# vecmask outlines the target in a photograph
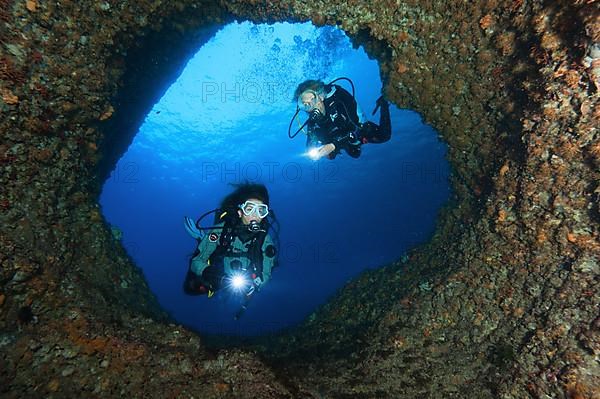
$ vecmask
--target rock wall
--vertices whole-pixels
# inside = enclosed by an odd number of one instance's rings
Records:
[[[600,82],[600,28],[596,1],[395,1],[263,2],[137,1],[75,1],[0,0],[0,102],[2,139],[0,143],[0,393],[2,397],[45,396],[140,396],[267,397],[597,398],[600,381],[599,351],[600,305],[599,181],[600,157],[598,90]],[[265,22],[312,19],[316,24],[337,24],[379,60],[387,96],[399,106],[413,108],[438,130],[450,147],[455,199],[442,213],[434,239],[394,265],[360,276],[298,329],[247,348],[207,349],[203,339],[168,321],[147,288],[140,272],[112,237],[95,203],[103,180],[131,140],[144,113],[206,36],[200,34],[234,18]]]

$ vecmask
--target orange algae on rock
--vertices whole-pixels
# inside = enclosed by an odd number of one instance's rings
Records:
[[[400,74],[402,74],[408,71],[410,69],[405,64],[401,63],[400,62],[397,66],[396,71]]]
[[[6,89],[2,89],[0,93],[0,95],[4,103],[8,105],[15,105],[19,103],[19,98],[10,91],[10,90]]]
[[[47,386],[48,390],[52,392],[57,392],[60,386],[60,384],[58,380],[56,379],[54,379],[50,381]]]
[[[114,109],[111,104],[105,112],[100,115],[99,119],[100,121],[104,121],[108,119],[112,116],[114,112]]]
[[[505,163],[500,169],[499,173],[502,177],[509,171],[509,167],[508,163]]]
[[[35,0],[26,0],[26,6],[27,10],[31,12],[35,12],[37,9],[37,1]]]
[[[493,21],[493,19],[491,15],[489,14],[487,14],[479,20],[479,24],[481,28],[485,30],[486,29],[492,25]]]
[[[222,382],[218,383],[214,383],[216,384],[214,386],[216,391],[220,393],[224,393],[229,392],[230,388],[230,387],[227,383],[223,383]]]

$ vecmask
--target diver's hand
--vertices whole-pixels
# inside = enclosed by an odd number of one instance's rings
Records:
[[[336,149],[336,146],[332,143],[330,143],[318,148],[317,157],[317,159],[319,159],[328,155]]]
[[[321,147],[320,151],[323,155],[321,156],[326,156],[328,155],[336,149],[336,148],[335,144],[331,143],[330,143],[328,144],[327,144],[322,147]]]
[[[253,282],[256,287],[256,288],[260,288],[260,287],[263,283],[261,278],[260,277],[256,277],[253,281]]]
[[[314,161],[316,161],[323,157],[328,155],[334,151],[336,147],[333,143],[329,143],[320,147],[314,147],[307,152],[308,157]]]

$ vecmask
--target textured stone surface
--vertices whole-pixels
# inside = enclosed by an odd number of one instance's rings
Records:
[[[600,155],[598,90],[600,85],[600,31],[596,1],[376,1],[280,2],[108,1],[49,2],[0,0],[0,306],[0,395],[4,397],[73,396],[227,397],[554,398],[598,398],[600,337],[599,240]],[[442,213],[433,241],[413,251],[407,259],[357,278],[297,330],[258,343],[252,348],[206,350],[202,338],[168,322],[138,270],[113,238],[95,203],[103,179],[129,143],[144,113],[213,28],[235,18],[266,22],[312,19],[316,24],[337,24],[379,60],[387,96],[399,106],[413,108],[438,130],[449,145],[455,199]]]

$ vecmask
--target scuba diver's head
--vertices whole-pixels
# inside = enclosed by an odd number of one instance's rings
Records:
[[[221,203],[221,209],[228,213],[236,224],[241,224],[248,227],[249,231],[257,232],[266,230],[266,217],[269,213],[269,195],[265,186],[261,184],[250,183],[236,184],[236,190],[227,196]],[[233,219],[232,215],[237,215],[237,218]]]
[[[309,118],[315,123],[325,116],[326,112],[324,102],[326,91],[325,85],[322,81],[316,80],[307,80],[299,85],[296,90],[294,95],[299,109],[304,111],[309,114]]]
[[[249,198],[243,203],[238,205],[238,214],[241,219],[242,223],[248,227],[250,231],[260,231],[260,224],[264,218],[268,215],[269,211],[268,205],[262,201],[258,199],[254,198]]]

